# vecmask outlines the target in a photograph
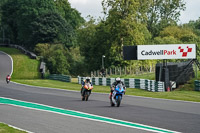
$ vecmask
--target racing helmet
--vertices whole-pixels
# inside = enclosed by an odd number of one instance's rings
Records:
[[[121,82],[121,80],[118,76],[118,78],[116,78],[116,82],[119,83]]]
[[[90,82],[90,77],[86,77],[86,82]]]

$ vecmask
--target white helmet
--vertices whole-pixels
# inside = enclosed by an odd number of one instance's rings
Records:
[[[86,81],[89,82],[90,81],[90,77],[86,77]]]
[[[119,78],[120,77],[116,78],[116,82],[118,82],[118,83],[122,80]]]

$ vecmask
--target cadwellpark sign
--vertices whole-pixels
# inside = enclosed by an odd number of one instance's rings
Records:
[[[166,45],[138,45],[137,48],[137,56],[138,60],[156,59],[195,59],[196,57],[196,45],[194,44],[170,44]]]

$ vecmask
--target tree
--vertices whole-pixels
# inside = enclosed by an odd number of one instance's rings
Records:
[[[155,38],[155,43],[160,44],[171,44],[188,43],[198,43],[199,39],[199,37],[193,32],[191,28],[185,27],[171,26],[169,26],[165,28],[160,32],[160,36]]]
[[[152,33],[153,37],[154,37],[158,36],[160,31],[164,28],[170,25],[176,25],[176,23],[179,19],[180,13],[181,11],[185,10],[185,5],[184,0],[147,0],[149,1],[149,5],[147,15],[148,19],[147,24],[148,30]]]
[[[71,47],[70,50],[70,58],[67,59],[70,61],[68,61],[70,64],[70,70],[69,68],[70,75],[75,76],[83,76],[88,75],[88,68],[86,66],[85,59],[84,61],[85,57],[80,54],[80,47]]]
[[[30,42],[27,40],[31,37],[32,31],[30,27],[31,22],[35,20],[40,15],[50,11],[55,11],[54,6],[53,0],[8,0],[2,7],[3,12],[2,15],[2,21],[4,25],[8,25],[8,28],[10,32],[10,38],[12,39],[13,43],[16,43],[25,45],[29,45]]]
[[[18,5],[18,1],[14,0],[10,0],[6,1],[6,2],[2,4],[1,8],[2,12],[1,22],[4,27],[7,27],[6,31],[5,31],[8,36],[13,43],[16,43],[17,41],[17,35],[18,37],[17,28],[17,18],[18,14],[17,16]]]
[[[69,37],[71,38],[70,45],[68,43],[67,47],[72,46],[73,46],[77,45],[77,36],[76,31],[85,21],[81,16],[81,15],[76,9],[72,8],[69,2],[67,1],[69,0],[56,0],[55,3],[56,9],[59,14],[65,19],[67,23],[69,23],[74,31],[73,36]]]
[[[2,15],[2,22],[8,26],[10,37],[14,43],[18,44],[23,45],[28,48],[32,48],[38,43],[64,43],[68,47],[72,46],[74,42],[76,36],[75,32],[76,28],[80,26],[80,24],[83,20],[77,10],[71,8],[67,0],[56,0],[58,1],[50,0],[8,0],[2,7],[3,12]],[[68,5],[64,5],[68,3]]]
[[[47,58],[47,66],[52,74],[65,74],[65,75],[69,74],[69,62],[68,64],[67,59],[63,52],[60,48],[56,48],[55,50],[53,47],[53,51],[49,54],[51,55]]]
[[[184,27],[188,27],[192,29],[193,29],[194,32],[199,36],[200,36],[200,18],[198,19],[194,21],[195,20],[191,21],[193,20],[189,21],[189,23],[183,24]]]
[[[78,35],[81,53],[81,55],[85,57],[84,62],[85,60],[85,67],[88,68],[87,71],[88,72],[95,70],[103,69],[102,68],[102,56],[104,55],[106,56],[105,61],[105,67],[111,66],[115,61],[111,55],[113,54],[111,52],[110,54],[111,45],[110,41],[111,35],[109,29],[104,21],[101,21],[97,23],[95,22],[97,21],[92,18],[80,29],[79,28],[79,33]]]
[[[55,2],[56,8],[60,15],[75,29],[79,28],[84,22],[85,21],[81,16],[81,15],[76,9],[72,8],[71,7],[70,2],[69,4],[68,0],[56,0]]]
[[[97,26],[98,25],[94,24],[95,20],[91,18],[90,21],[86,22],[83,26],[83,27],[78,30],[78,42],[80,47],[80,51],[81,55],[85,57],[84,61],[85,63],[85,68],[87,68],[87,72],[96,68],[96,64],[92,61],[95,61],[92,59],[100,60],[96,58],[97,56],[96,57],[97,51],[96,54],[93,53],[98,49],[94,49],[94,48],[97,44],[95,42],[96,38],[95,34],[96,36],[96,30]],[[95,57],[93,56],[95,55]]]
[[[37,18],[32,22],[31,21],[30,27],[32,31],[31,37],[30,40],[33,44],[42,43],[61,43],[66,45],[64,46],[71,46],[71,36],[73,36],[73,33],[74,31],[71,25],[64,20],[60,15],[54,12],[51,12],[43,14]]]
[[[110,50],[111,55],[116,62],[115,65],[121,62],[120,64],[123,64],[122,57],[122,46],[127,45],[141,45],[146,43],[150,40],[151,36],[146,27],[145,20],[146,20],[145,9],[140,6],[142,4],[140,0],[103,0],[102,4],[106,18],[106,23],[108,30],[111,34],[111,38],[109,39],[112,46]]]
[[[39,55],[43,56],[43,58],[46,63],[47,68],[48,68],[51,74],[69,74],[70,65],[68,61],[70,57],[69,51],[63,45],[59,44],[49,45],[51,44],[37,44],[35,48],[35,52]]]
[[[112,33],[113,39],[112,37],[113,42],[114,42],[121,46],[123,42],[124,45],[133,45],[144,44],[146,39],[149,37],[148,32],[146,28],[146,25],[142,22],[144,22],[145,17],[144,13],[140,7],[140,1],[138,0],[103,0],[103,4],[104,10],[105,15],[107,16],[106,21],[109,26],[110,30]],[[147,36],[143,36],[146,34],[147,32]]]

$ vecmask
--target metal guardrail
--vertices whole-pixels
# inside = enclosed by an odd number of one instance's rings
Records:
[[[67,82],[71,82],[71,76],[58,74],[52,74],[48,76],[48,79],[55,80],[57,80]]]
[[[195,80],[194,82],[195,86],[195,91],[200,91],[200,81],[199,80]]]
[[[37,57],[35,53],[34,55],[34,53],[27,50],[23,47],[18,45],[10,44],[0,44],[0,46],[12,47],[18,49],[27,55],[32,59],[36,59]]]

